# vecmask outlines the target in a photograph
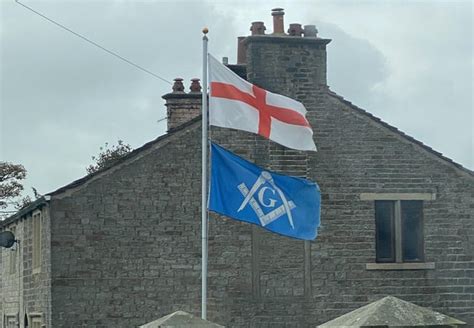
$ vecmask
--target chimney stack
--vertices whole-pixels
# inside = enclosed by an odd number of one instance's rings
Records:
[[[284,18],[283,20],[284,13],[284,9],[282,8],[274,8],[273,10],[272,8],[273,24],[273,34],[276,35],[285,35],[284,28]]]
[[[321,90],[327,88],[327,58],[326,46],[331,40],[318,37],[316,25],[305,25],[304,29],[300,23],[292,23],[287,29],[288,35],[284,31],[284,10],[280,8],[273,8],[272,13],[274,29],[273,33],[262,37],[257,31],[262,31],[263,22],[260,26],[256,23],[252,23],[252,34],[244,39],[239,39],[238,56],[238,63],[245,63],[245,75],[248,81],[275,93],[280,93],[298,99],[299,95],[305,94],[310,90]]]
[[[202,100],[200,79],[196,78],[191,79],[190,92],[186,94],[182,78],[176,78],[172,88],[172,92],[165,95],[162,98],[166,100],[168,124],[168,131],[173,129],[187,122],[201,114],[201,106]]]

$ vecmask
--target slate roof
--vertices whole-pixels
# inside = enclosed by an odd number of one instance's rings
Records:
[[[455,327],[465,325],[464,322],[448,316],[397,298],[392,296],[388,296],[379,300],[357,309],[342,316],[318,326],[319,328],[342,327],[435,327]]]
[[[222,328],[225,327],[211,322],[194,316],[186,312],[182,311],[177,311],[159,319],[141,326],[139,328],[188,328]]]

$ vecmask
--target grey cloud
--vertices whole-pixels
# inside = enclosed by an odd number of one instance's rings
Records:
[[[353,102],[362,106],[367,106],[371,97],[374,86],[384,81],[388,76],[388,70],[386,59],[382,53],[368,41],[363,39],[353,37],[337,26],[323,22],[317,22],[321,37],[333,39],[328,46],[328,83],[332,89]]]

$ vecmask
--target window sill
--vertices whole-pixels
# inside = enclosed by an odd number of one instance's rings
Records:
[[[435,263],[433,262],[408,262],[404,263],[367,263],[366,266],[366,270],[430,270],[435,269]]]

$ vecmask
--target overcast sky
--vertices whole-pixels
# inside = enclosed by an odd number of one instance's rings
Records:
[[[473,58],[473,6],[471,1],[279,1],[218,2],[178,1],[51,1],[19,0],[36,10],[170,81],[177,77],[184,77],[187,90],[191,78],[201,76],[201,29],[209,26],[210,50],[218,59],[226,55],[233,64],[236,59],[236,37],[248,35],[251,21],[264,21],[269,34],[272,30],[271,8],[285,7],[285,31],[289,23],[316,24],[321,37],[334,39],[328,46],[328,78],[330,87],[345,98],[470,169],[474,169]],[[35,186],[40,193],[47,193],[85,175],[85,169],[105,142],[114,143],[120,138],[136,148],[166,132],[166,121],[156,122],[166,114],[161,96],[171,90],[171,86],[127,64],[50,23],[11,0],[1,0],[1,65],[0,160],[23,164],[28,171],[27,188]]]

